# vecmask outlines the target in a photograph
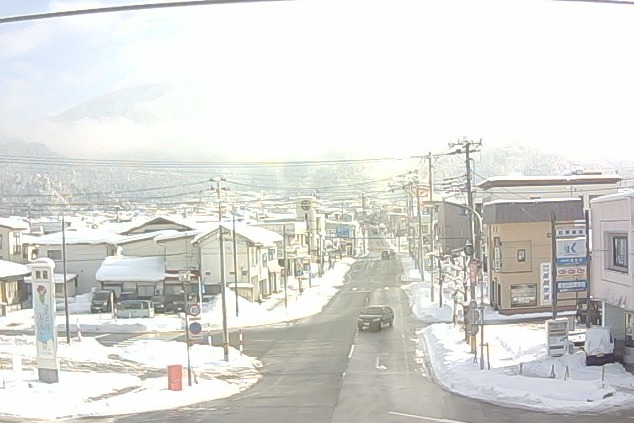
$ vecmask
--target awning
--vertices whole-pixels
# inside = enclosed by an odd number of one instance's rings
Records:
[[[267,267],[270,273],[281,273],[282,268],[281,267],[279,264],[272,262],[268,264],[267,263]]]

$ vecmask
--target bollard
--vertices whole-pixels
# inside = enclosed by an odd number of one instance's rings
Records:
[[[491,370],[490,359],[489,348],[489,344],[488,342],[484,345],[486,345],[487,353],[487,369],[490,370]]]
[[[520,362],[519,367],[519,374],[522,375],[523,369],[523,362]]]
[[[241,328],[239,331],[239,348],[240,354],[242,357],[243,353],[243,334]]]
[[[564,376],[564,380],[568,380],[566,379],[570,377],[569,371],[569,367],[567,365],[565,371]]]
[[[549,377],[551,378],[555,378],[556,377],[554,367],[554,363],[551,367],[551,372]]]

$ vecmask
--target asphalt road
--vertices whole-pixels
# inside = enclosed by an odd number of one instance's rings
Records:
[[[378,248],[370,256],[355,263],[344,286],[319,315],[272,327],[245,329],[245,354],[260,358],[263,364],[261,381],[246,391],[232,397],[177,409],[108,418],[110,422],[200,422],[317,423],[326,422],[339,423],[358,422],[525,423],[562,422],[586,423],[601,421],[616,423],[634,421],[627,413],[608,415],[557,415],[500,407],[462,397],[446,391],[436,385],[424,358],[416,356],[415,333],[424,326],[411,313],[399,276],[402,272],[399,260],[381,260],[378,240],[370,244]],[[378,332],[358,332],[356,322],[357,313],[367,303],[391,305],[395,311],[395,326]],[[86,418],[81,421],[105,421],[104,419]]]

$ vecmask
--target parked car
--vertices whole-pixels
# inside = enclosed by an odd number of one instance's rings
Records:
[[[156,313],[167,313],[173,311],[173,302],[168,299],[163,295],[156,295],[151,298],[154,308]]]
[[[117,300],[117,305],[124,301],[130,300],[134,300],[139,299],[137,294],[135,292],[129,291],[123,291],[125,292],[121,292]]]
[[[92,298],[90,307],[91,313],[111,312],[116,302],[116,297],[114,291],[108,290],[102,290],[94,293]]]
[[[358,319],[358,326],[359,330],[367,329],[380,331],[385,326],[393,327],[394,319],[394,314],[391,307],[384,305],[371,305],[363,308],[360,313]]]
[[[120,302],[116,311],[116,316],[119,318],[152,318],[155,314],[155,310],[152,301],[148,300],[140,300],[125,300]]]

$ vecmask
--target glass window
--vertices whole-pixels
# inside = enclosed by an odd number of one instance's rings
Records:
[[[520,262],[525,262],[526,260],[526,250],[524,249],[518,249],[517,252],[517,261]]]
[[[13,235],[13,253],[16,254],[20,254],[22,250],[21,239],[21,234],[18,232],[14,232]]]
[[[523,284],[519,284],[511,285],[511,307],[520,307],[537,306],[537,284],[533,283],[525,283]]]
[[[612,264],[613,267],[617,268],[617,270],[622,270],[627,271],[628,267],[628,253],[627,236],[623,235],[613,235],[612,238],[611,248]]]

